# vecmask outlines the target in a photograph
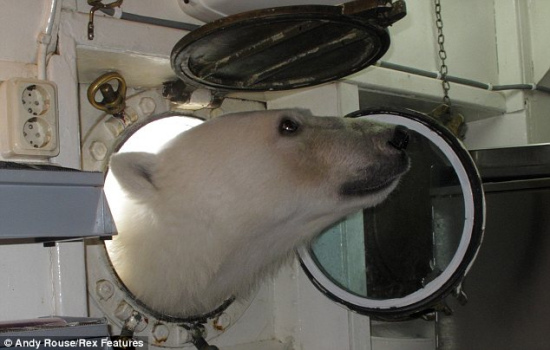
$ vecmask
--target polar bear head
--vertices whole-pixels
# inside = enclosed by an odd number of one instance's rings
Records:
[[[358,210],[376,205],[387,197],[409,166],[408,158],[402,150],[391,145],[395,128],[364,120],[329,117],[315,117],[305,110],[277,110],[231,114],[211,120],[177,136],[158,153],[121,153],[112,156],[110,166],[112,172],[127,195],[123,209],[114,214],[119,233],[110,249],[113,264],[122,281],[135,296],[151,308],[163,314],[178,317],[185,317],[212,311],[230,297],[244,297],[291,256],[297,246],[308,242],[329,225]]]

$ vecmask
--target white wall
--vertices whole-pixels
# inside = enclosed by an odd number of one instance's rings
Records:
[[[524,5],[528,20],[528,24],[526,36],[528,36],[530,45],[527,54],[530,64],[527,69],[532,76],[533,82],[543,85],[548,88],[550,84],[550,47],[547,34],[549,32],[550,2],[543,0],[528,0]],[[530,93],[525,96],[527,101],[528,129],[529,143],[541,143],[550,142],[550,118],[548,118],[548,112],[550,109],[550,94],[536,94]]]
[[[7,0],[2,3],[3,7],[0,13],[0,33],[2,33],[3,43],[0,49],[0,60],[22,63],[35,63],[37,49],[36,42],[38,34],[42,28],[44,20],[42,14],[45,12],[48,2],[44,1],[24,0]]]
[[[496,31],[498,84],[539,84],[550,67],[550,60],[548,54],[548,42],[546,34],[550,28],[547,18],[550,14],[550,9],[548,1],[543,0],[513,1],[494,0],[494,7]],[[550,105],[550,93],[532,92],[528,91],[506,91],[506,112],[500,117],[492,118],[482,121],[470,123],[471,132],[467,140],[466,144],[472,148],[483,148],[512,146],[526,144],[550,142],[550,123],[547,117],[547,112]]]
[[[471,0],[454,1],[450,0],[442,0],[441,4],[444,27],[445,45],[448,57],[449,75],[457,76],[480,81],[496,83],[498,79],[494,8],[494,0],[485,1]],[[389,28],[392,38],[392,45],[382,60],[430,71],[437,71],[439,67],[439,47],[437,43],[433,1],[406,1],[408,13],[406,17]]]
[[[539,82],[546,74],[550,66],[550,62],[548,58],[550,57],[550,45],[548,45],[548,19],[550,15],[550,2],[543,0],[528,0],[526,3],[529,19],[529,25],[528,30],[531,36],[531,51],[533,63],[533,74],[535,82]]]

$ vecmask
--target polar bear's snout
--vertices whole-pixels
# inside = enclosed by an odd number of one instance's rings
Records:
[[[389,142],[389,144],[398,150],[405,150],[408,144],[409,140],[409,133],[407,128],[403,126],[399,125],[395,127],[393,137]]]
[[[364,153],[363,160],[354,174],[348,177],[341,186],[339,194],[343,197],[361,197],[365,198],[366,202],[365,206],[375,205],[384,199],[396,186],[402,175],[406,173],[410,166],[409,158],[405,151],[409,141],[409,132],[407,128],[402,126],[391,127],[380,124],[359,124],[367,130],[363,132]],[[369,198],[372,198],[372,202],[368,202]],[[372,132],[373,129],[378,131]]]

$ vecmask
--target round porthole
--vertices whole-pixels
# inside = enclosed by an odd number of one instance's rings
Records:
[[[112,327],[113,336],[123,331],[131,331],[136,336],[145,338],[150,345],[168,348],[196,348],[192,343],[195,327],[200,323],[205,339],[212,339],[222,334],[237,321],[248,307],[252,300],[228,300],[210,313],[182,318],[158,312],[136,298],[119,277],[112,261],[116,253],[110,249],[112,242],[103,242],[99,241],[87,241],[86,248],[88,290],[90,298],[90,315],[96,317],[106,317]],[[155,153],[175,136],[202,123],[202,119],[169,112],[153,116],[142,118],[116,135],[104,131],[109,128],[99,122],[89,133],[85,144],[93,144],[97,138],[112,152],[146,152]],[[119,200],[123,194],[115,178],[107,170],[104,190],[115,221],[124,208]]]
[[[356,311],[379,319],[394,320],[413,318],[435,310],[451,292],[457,289],[475,258],[483,238],[485,205],[481,181],[469,153],[449,131],[425,115],[407,110],[380,109],[359,111],[348,116],[354,118],[363,118],[406,127],[409,131],[410,139],[407,152],[411,159],[411,169],[403,178],[399,186],[385,202],[374,208],[367,209],[328,229],[315,240],[310,247],[302,248],[299,252],[303,268],[318,288],[330,298]]]

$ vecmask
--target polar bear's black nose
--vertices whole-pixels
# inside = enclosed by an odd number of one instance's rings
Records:
[[[397,125],[394,130],[393,137],[388,143],[392,146],[398,150],[402,150],[406,149],[407,145],[408,145],[409,139],[408,129],[401,125]]]

